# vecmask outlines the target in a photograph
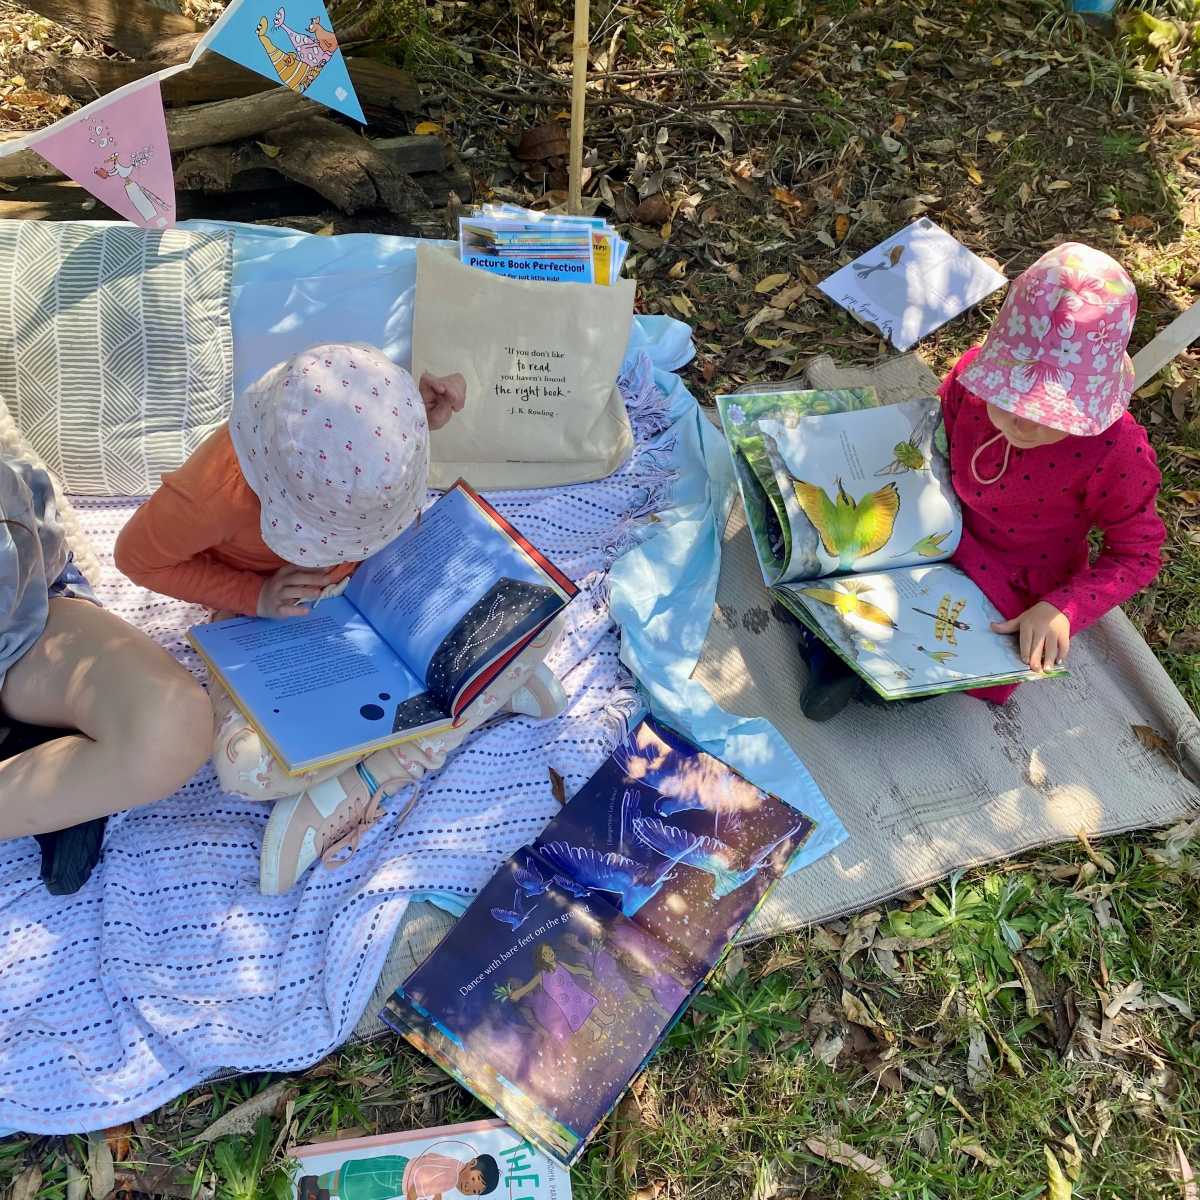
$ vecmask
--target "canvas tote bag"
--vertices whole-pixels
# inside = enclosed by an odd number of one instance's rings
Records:
[[[461,264],[455,251],[424,243],[418,247],[412,354],[413,375],[462,373],[466,381],[466,407],[442,429],[431,434],[430,486],[445,489],[461,477],[479,489],[517,489],[587,482],[612,474],[631,454],[634,441],[623,399],[615,384],[628,343],[636,286],[630,279],[608,286],[513,280]]]

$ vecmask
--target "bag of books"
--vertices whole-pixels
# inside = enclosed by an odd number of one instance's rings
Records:
[[[634,281],[620,278],[608,286],[512,279],[493,275],[460,262],[455,251],[424,243],[418,247],[412,358],[414,375],[462,373],[466,378],[467,406],[447,426],[431,435],[430,486],[444,489],[460,477],[479,489],[518,489],[586,482],[608,476],[627,460],[633,449],[632,430],[616,381],[629,339],[635,293]]]

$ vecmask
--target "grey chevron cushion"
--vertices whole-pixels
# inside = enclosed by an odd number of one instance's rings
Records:
[[[233,353],[229,306],[232,269],[232,236],[175,230],[151,231],[124,225],[0,220],[0,390],[30,444],[73,495],[145,495],[157,488],[162,472],[172,470],[227,416],[232,395]]]

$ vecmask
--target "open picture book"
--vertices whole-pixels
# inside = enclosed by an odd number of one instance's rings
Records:
[[[757,556],[772,595],[819,636],[883,698],[891,700],[1043,678],[1059,672],[1034,673],[1021,661],[1015,637],[993,633],[990,624],[1003,618],[979,588],[949,561],[962,535],[961,511],[950,478],[949,458],[938,398],[931,396],[880,406],[871,388],[834,391],[787,391],[735,394],[717,400]]]
[[[285,768],[293,774],[364,755],[392,744],[452,727],[463,711],[564,608],[577,592],[576,586],[467,485],[459,481],[390,544],[360,564],[342,595],[318,601],[308,616],[275,620],[241,617],[191,628],[191,643]]]
[[[499,1120],[483,1120],[448,1126],[326,1142],[295,1148],[289,1156],[296,1162],[292,1175],[293,1200],[451,1200],[458,1197],[489,1196],[530,1200],[571,1200],[570,1174]]]
[[[705,981],[728,944],[808,838],[812,820],[755,786],[672,731],[648,719],[636,728],[536,839],[506,861],[431,955],[390,998],[382,1018],[564,1166],[572,1163]]]

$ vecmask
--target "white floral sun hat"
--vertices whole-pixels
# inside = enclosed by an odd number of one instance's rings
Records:
[[[1078,243],[1065,243],[1048,252],[1015,280],[977,357],[961,376],[964,386],[973,394],[999,408],[1069,434],[1092,437],[1108,428],[1126,412],[1132,392],[1134,372],[1127,348],[1137,310],[1136,290],[1127,272],[1109,255]]]
[[[365,559],[395,538],[420,512],[427,490],[429,442],[425,407],[410,375],[373,347],[357,344],[330,344],[313,347],[275,366],[234,400],[229,424],[233,443],[244,477],[261,502],[261,533],[268,547],[289,563],[320,568]]]

